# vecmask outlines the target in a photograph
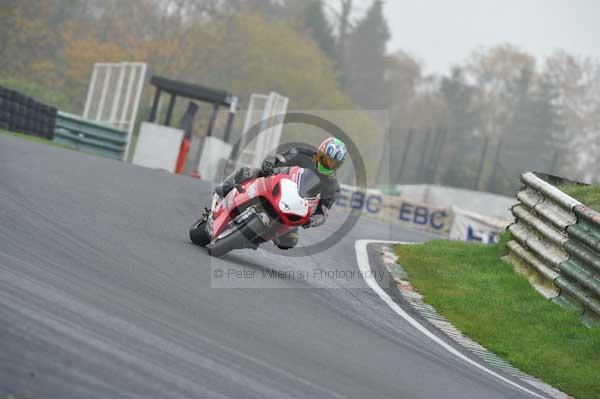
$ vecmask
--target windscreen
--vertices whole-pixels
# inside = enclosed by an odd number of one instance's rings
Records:
[[[305,198],[312,198],[316,197],[320,194],[321,190],[321,181],[317,174],[312,171],[313,170],[305,169],[300,175],[298,180],[299,195]]]

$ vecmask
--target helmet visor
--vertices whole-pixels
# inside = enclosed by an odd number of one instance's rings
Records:
[[[321,153],[318,157],[318,163],[319,171],[324,174],[330,174],[334,172],[340,168],[344,161],[339,161],[330,157],[325,154]]]

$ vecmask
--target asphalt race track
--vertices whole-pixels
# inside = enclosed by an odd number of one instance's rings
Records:
[[[354,246],[357,239],[424,241],[429,237],[372,220],[363,220],[334,247],[317,256],[293,257],[281,256],[271,244],[258,251],[240,250],[220,260],[211,260],[203,249],[190,245],[186,230],[199,214],[203,202],[208,202],[210,186],[204,182],[0,135],[0,396],[43,398],[421,398],[528,398],[525,393],[458,359],[398,317],[361,279],[338,277],[358,271]],[[302,244],[313,242],[336,230],[345,213],[334,210],[329,223],[321,229],[302,231]],[[291,273],[282,278],[261,277],[265,271],[306,272],[309,279],[295,278]],[[224,278],[215,278],[215,271],[222,270]]]

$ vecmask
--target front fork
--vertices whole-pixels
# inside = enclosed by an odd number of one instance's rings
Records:
[[[219,198],[219,195],[215,193],[214,192],[212,202],[210,210],[211,217],[213,212],[215,208]]]
[[[210,236],[212,236],[213,226],[213,213],[218,201],[219,197],[216,193],[215,194],[214,192],[212,201],[211,206],[210,208],[205,208],[205,213],[204,211],[203,218],[205,219],[206,223],[206,229]]]

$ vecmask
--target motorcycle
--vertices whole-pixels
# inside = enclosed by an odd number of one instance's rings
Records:
[[[189,233],[192,243],[206,248],[211,256],[220,257],[233,250],[246,248],[257,249],[260,244],[273,240],[309,222],[319,203],[321,183],[319,177],[312,170],[294,166],[276,169],[271,176],[255,178],[237,185],[223,198],[214,193],[210,210],[206,208],[202,217],[191,226]]]

